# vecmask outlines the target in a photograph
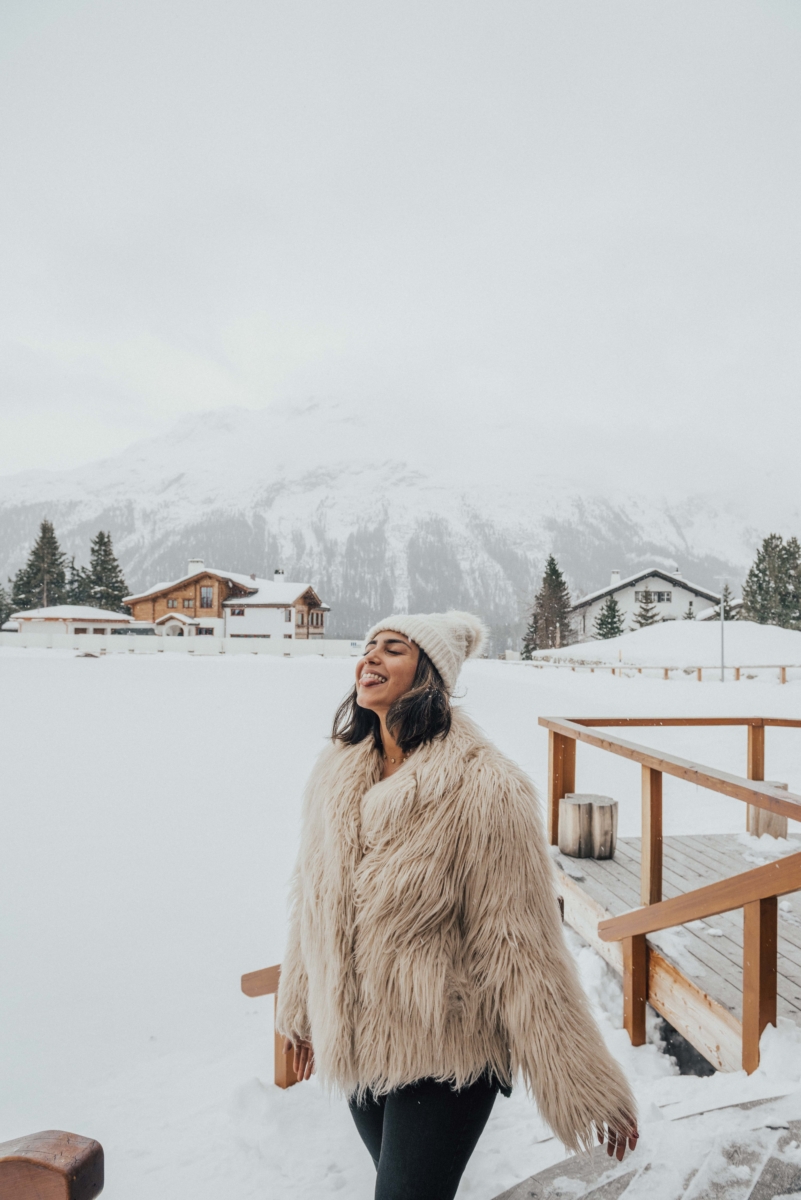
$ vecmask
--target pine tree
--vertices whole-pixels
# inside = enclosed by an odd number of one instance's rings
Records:
[[[692,597],[688,603],[688,607],[683,616],[683,620],[695,620],[696,616],[694,609],[694,603]]]
[[[801,628],[801,547],[796,537],[790,538],[786,544],[779,534],[771,534],[765,538],[748,573],[743,589],[742,617],[746,620],[788,628]]]
[[[77,568],[74,556],[70,559],[66,588],[66,603],[73,605],[86,605],[90,603],[90,585],[89,574],[86,568]]]
[[[568,645],[573,637],[572,625],[570,612],[571,606],[569,591],[563,575],[553,555],[549,555],[540,589],[536,595],[528,627],[523,642],[523,658],[530,658],[533,651]]]
[[[114,611],[121,611],[125,608],[123,601],[128,591],[120,565],[114,553],[110,532],[100,531],[91,541],[90,564],[87,574],[87,603],[99,608]]]
[[[647,627],[660,622],[658,611],[651,591],[647,590],[642,593],[642,598],[639,608],[634,616],[634,623],[636,627],[641,628]]]
[[[15,610],[8,591],[0,584],[0,627],[8,621]]]
[[[597,639],[607,639],[619,636],[624,633],[624,620],[622,612],[616,598],[610,594],[607,598],[595,619],[593,629],[593,636]]]
[[[737,612],[732,608],[733,598],[731,589],[728,582],[724,582],[721,598],[723,606],[723,615],[726,622],[737,619]],[[720,606],[718,606],[718,618],[720,615]]]
[[[60,548],[52,523],[46,519],[41,522],[39,535],[30,553],[27,563],[17,573],[12,584],[12,604],[15,611],[27,610],[64,604],[66,596],[65,556]]]

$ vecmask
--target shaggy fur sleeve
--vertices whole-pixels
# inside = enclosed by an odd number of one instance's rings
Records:
[[[289,929],[285,952],[281,967],[280,981],[276,1003],[275,1027],[279,1033],[295,1042],[299,1040],[311,1041],[311,1031],[307,1008],[308,994],[308,977],[303,955],[301,932],[305,895],[305,879],[313,834],[312,829],[319,806],[319,790],[322,778],[334,752],[334,747],[327,747],[319,756],[305,789],[301,822],[300,847],[290,886],[290,906]]]
[[[608,1051],[590,1009],[561,929],[553,867],[547,849],[537,796],[530,781],[520,769],[489,747],[466,773],[464,785],[471,794],[469,805],[472,815],[465,895],[466,964],[485,1005],[505,1034],[513,1077],[521,1074],[542,1115],[565,1146],[574,1151],[595,1144],[595,1130],[607,1125],[622,1131],[636,1114],[635,1100],[620,1067]]]

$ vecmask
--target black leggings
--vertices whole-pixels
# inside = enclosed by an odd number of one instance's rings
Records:
[[[348,1103],[357,1129],[373,1160],[377,1171],[375,1200],[453,1200],[463,1172],[490,1115],[498,1090],[497,1082],[482,1078],[468,1087],[455,1092],[449,1084],[423,1079],[376,1099],[369,1095],[359,1106],[353,1099]]]

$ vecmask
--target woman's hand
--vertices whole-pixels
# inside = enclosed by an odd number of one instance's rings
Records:
[[[290,1039],[284,1038],[284,1054],[294,1050],[293,1067],[297,1081],[309,1080],[314,1070],[314,1051],[311,1043],[303,1040],[293,1043]]]
[[[608,1126],[605,1131],[602,1127],[597,1130],[598,1141],[602,1144],[606,1141],[608,1156],[615,1157],[622,1162],[627,1146],[631,1152],[636,1149],[639,1135],[636,1121],[632,1120],[624,1130],[618,1130]]]

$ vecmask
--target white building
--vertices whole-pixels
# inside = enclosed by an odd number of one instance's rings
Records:
[[[685,580],[679,571],[671,573],[655,568],[641,571],[622,580],[619,571],[612,571],[610,584],[580,599],[571,610],[575,632],[580,640],[588,640],[593,637],[595,620],[610,594],[615,597],[622,614],[625,632],[635,628],[634,616],[649,591],[660,620],[683,619],[691,604],[695,616],[711,605],[719,604],[720,595]]]
[[[59,605],[15,613],[2,627],[3,632],[47,632],[72,635],[89,634],[105,635],[136,624],[132,616],[88,606],[72,605]]]

